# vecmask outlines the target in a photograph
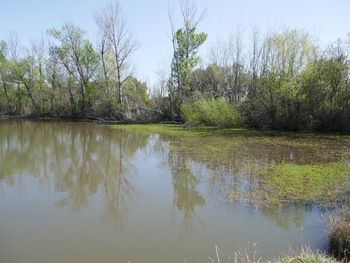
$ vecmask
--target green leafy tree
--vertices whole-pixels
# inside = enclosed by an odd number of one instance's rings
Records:
[[[7,44],[5,41],[1,41],[0,44],[0,77],[1,81],[0,83],[0,87],[2,87],[0,91],[1,97],[0,105],[0,109],[6,110],[11,113],[13,101],[12,95],[11,97],[10,93],[11,86],[8,81],[9,73],[9,62],[6,57],[7,48]]]
[[[79,107],[81,111],[83,111],[90,108],[92,104],[91,99],[94,93],[94,87],[92,83],[94,77],[97,72],[97,68],[99,64],[99,57],[88,40],[84,38],[85,31],[71,23],[65,23],[61,30],[51,29],[48,31],[49,35],[58,41],[60,45],[51,47],[51,55],[56,56],[58,61],[60,61],[66,70],[70,80],[69,85],[72,101],[74,101],[73,91],[73,87],[77,88],[76,94],[78,94]]]
[[[183,27],[175,31],[175,27],[172,15],[169,12],[169,16],[171,24],[172,34],[172,38],[174,53],[172,63],[171,82],[169,86],[169,94],[176,86],[177,90],[177,108],[178,118],[182,120],[181,113],[181,106],[183,99],[183,91],[189,89],[189,80],[195,67],[196,67],[200,60],[200,58],[197,53],[200,46],[207,40],[207,33],[196,33],[197,24],[205,17],[205,11],[196,18],[197,10],[197,5],[192,1],[186,0],[184,1],[179,1],[180,6],[183,19]]]

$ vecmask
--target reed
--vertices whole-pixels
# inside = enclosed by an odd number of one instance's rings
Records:
[[[330,251],[333,255],[339,259],[346,259],[348,262],[350,258],[350,209],[343,209],[338,215],[329,215],[330,227],[329,239]]]

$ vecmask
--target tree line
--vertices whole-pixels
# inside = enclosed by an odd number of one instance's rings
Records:
[[[121,12],[121,8],[118,2],[110,3],[103,9],[95,14],[95,20],[99,30],[99,41],[95,46],[86,36],[86,31],[72,23],[66,21],[60,29],[53,28],[46,31],[49,41],[34,42],[25,52],[19,47],[17,35],[11,32],[9,41],[2,41],[0,47],[0,76],[1,80],[0,103],[0,111],[5,114],[18,114],[55,117],[100,118],[129,121],[138,119],[142,112],[150,109],[146,83],[140,81],[134,77],[134,71],[128,60],[139,44],[133,34],[126,25],[126,21]]]
[[[323,48],[314,41],[310,33],[297,29],[286,28],[278,32],[272,32],[264,35],[254,27],[251,36],[251,43],[247,44],[243,41],[242,29],[238,27],[236,34],[230,39],[226,43],[222,41],[213,45],[210,50],[210,64],[204,68],[196,69],[189,79],[191,87],[185,109],[188,119],[192,119],[196,124],[207,121],[216,122],[218,126],[228,127],[245,125],[257,128],[268,128],[286,130],[350,131],[350,121],[349,42],[339,40]],[[210,108],[211,112],[206,111]]]
[[[0,114],[28,115],[54,117],[72,117],[133,122],[177,121],[184,122],[191,126],[204,124],[222,127],[242,127],[265,128],[287,130],[350,131],[349,42],[338,40],[324,47],[318,44],[309,32],[295,28],[288,28],[264,33],[253,27],[247,39],[243,27],[239,26],[228,40],[218,40],[210,45],[208,55],[209,63],[199,66],[201,59],[197,52],[207,38],[206,32],[197,32],[198,25],[206,16],[206,11],[198,12],[195,2],[190,0],[178,0],[182,18],[181,26],[176,27],[173,12],[168,10],[171,32],[173,55],[170,65],[160,72],[157,85],[151,91],[147,84],[137,79],[129,59],[140,44],[134,35],[128,28],[118,2],[109,3],[94,16],[99,32],[99,40],[97,44],[91,43],[84,30],[72,23],[67,22],[59,29],[53,28],[46,31],[50,41],[41,41],[34,43],[24,52],[20,50],[16,34],[11,33],[8,41],[1,41],[0,50]]]

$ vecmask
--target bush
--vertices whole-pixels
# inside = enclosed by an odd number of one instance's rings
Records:
[[[186,122],[190,122],[194,125],[198,125],[203,124],[211,126],[216,126],[222,128],[231,128],[241,126],[243,122],[240,114],[237,108],[234,104],[229,102],[223,98],[215,99],[206,99],[203,98],[192,101],[194,102],[185,102],[182,106],[182,110],[183,116]]]

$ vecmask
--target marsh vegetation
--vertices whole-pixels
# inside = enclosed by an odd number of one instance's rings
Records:
[[[289,202],[300,202],[330,206],[349,203],[349,150],[350,142],[348,136],[342,136],[292,133],[260,132],[244,129],[234,129],[218,130],[207,126],[189,130],[179,125],[145,125],[135,126],[131,125],[121,126],[117,125],[112,128],[132,131],[136,133],[149,133],[156,132],[166,136],[172,136],[173,140],[169,150],[177,151],[199,162],[204,162],[211,168],[221,167],[221,174],[213,174],[213,179],[218,179],[216,183],[221,193],[226,194],[225,201],[230,202],[241,202],[259,206],[266,206],[277,207]]]

